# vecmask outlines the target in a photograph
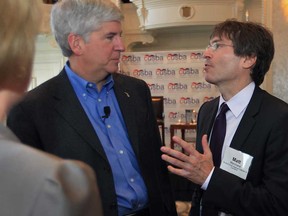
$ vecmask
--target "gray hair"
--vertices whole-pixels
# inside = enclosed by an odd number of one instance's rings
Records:
[[[119,8],[113,3],[109,0],[60,0],[55,4],[53,5],[51,13],[51,28],[57,42],[61,49],[64,56],[68,57],[73,54],[68,42],[68,35],[71,33],[81,36],[85,42],[88,42],[90,34],[94,31],[98,30],[104,22],[115,21],[119,21],[119,22],[123,20],[123,16]]]

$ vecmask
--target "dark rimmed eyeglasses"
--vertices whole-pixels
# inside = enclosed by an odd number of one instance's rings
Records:
[[[211,48],[212,51],[216,51],[218,48],[227,46],[234,47],[233,45],[223,44],[217,42],[213,42],[215,43],[210,44],[206,47],[206,51],[207,50]]]

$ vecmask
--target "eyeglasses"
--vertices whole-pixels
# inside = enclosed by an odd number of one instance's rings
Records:
[[[233,45],[223,44],[216,42],[213,43],[208,45],[206,49],[207,51],[210,47],[211,48],[213,52],[217,50],[219,47],[223,47],[227,46],[234,47]]]

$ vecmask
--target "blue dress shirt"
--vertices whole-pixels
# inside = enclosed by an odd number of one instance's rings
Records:
[[[147,190],[141,175],[140,169],[135,155],[128,137],[126,126],[121,112],[118,103],[113,87],[114,83],[112,76],[110,74],[99,93],[95,83],[92,83],[85,80],[72,71],[69,66],[69,62],[66,63],[65,69],[69,79],[79,100],[100,140],[110,164],[112,170],[118,205],[119,215],[125,214],[132,210],[143,208],[148,202]],[[103,118],[105,116],[104,109],[105,106],[109,106],[111,111],[109,117]]]

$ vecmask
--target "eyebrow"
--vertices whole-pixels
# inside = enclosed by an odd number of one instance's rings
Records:
[[[221,41],[221,39],[217,39],[210,41],[210,44],[217,43]]]
[[[114,32],[110,31],[111,32],[106,32],[105,35],[116,35],[118,33]]]
[[[108,32],[103,35],[108,36],[113,36],[120,35],[121,36],[122,35],[122,31],[120,32]]]

